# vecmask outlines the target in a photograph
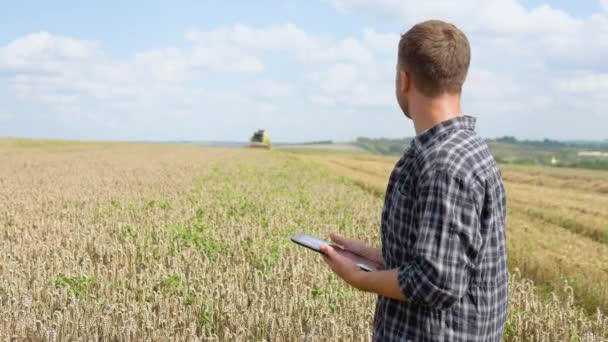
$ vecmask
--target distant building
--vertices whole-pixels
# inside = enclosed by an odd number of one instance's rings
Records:
[[[578,156],[591,157],[608,157],[608,152],[596,151],[580,151],[579,153],[578,151]]]

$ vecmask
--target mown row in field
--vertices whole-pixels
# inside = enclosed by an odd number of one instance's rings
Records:
[[[540,167],[508,166],[500,165],[507,190],[508,204],[507,233],[510,269],[519,268],[525,276],[531,278],[544,290],[555,290],[561,288],[566,279],[573,288],[578,303],[593,313],[599,306],[604,312],[608,310],[608,212],[608,194],[605,190],[608,186],[608,172],[587,170]],[[385,191],[388,177],[398,158],[374,156],[318,155],[298,155],[310,162],[316,162],[381,197]]]
[[[322,237],[335,230],[377,245],[381,199],[322,167],[287,154],[264,151],[213,149],[183,146],[102,144],[56,146],[0,144],[0,236],[0,339],[59,340],[275,340],[333,340],[366,341],[370,339],[375,296],[352,290],[331,274],[318,256],[289,242],[289,235],[302,230]],[[539,298],[530,282],[515,274],[511,277],[508,340],[600,340],[608,335],[605,318],[590,316],[571,304]]]

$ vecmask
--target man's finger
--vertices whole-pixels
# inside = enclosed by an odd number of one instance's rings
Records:
[[[336,233],[331,233],[330,236],[331,240],[337,243],[338,244],[346,247],[348,245],[349,241],[349,239]]]
[[[328,256],[328,252],[324,251],[326,250],[328,246],[323,245],[322,247],[321,245],[320,251],[322,252],[322,256],[325,262],[331,267],[333,263],[332,257]]]
[[[324,254],[324,256],[331,258],[329,259],[333,259],[335,255],[335,251],[334,250],[331,246],[327,245],[323,245],[320,247],[320,251]]]

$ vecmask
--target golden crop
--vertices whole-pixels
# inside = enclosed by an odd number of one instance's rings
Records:
[[[600,314],[608,309],[608,221],[608,173],[601,171],[524,166],[500,165],[507,189],[508,201],[507,236],[510,269],[536,282],[535,290],[542,300],[556,300],[555,294],[564,302],[574,301],[572,307],[581,307],[593,317],[604,317]],[[386,189],[388,178],[398,158],[360,155],[324,154],[295,154],[303,160],[322,165],[336,174],[351,180],[355,184],[382,198]],[[558,325],[550,324],[548,332]],[[568,292],[561,291],[567,283]],[[563,315],[561,309],[554,314]],[[547,340],[559,340],[555,337]]]
[[[370,340],[375,296],[353,290],[331,275],[319,256],[289,242],[289,236],[299,230],[326,237],[329,232],[336,231],[377,244],[382,199],[356,186],[384,169],[369,159],[369,171],[353,182],[332,173],[333,169],[286,153],[235,149],[210,149],[193,146],[93,143],[60,143],[0,139],[0,340],[199,340],[254,341],[331,340],[365,341]],[[608,336],[606,321],[601,315],[590,315],[572,303],[572,285],[565,290],[566,296],[538,296],[532,283],[515,272],[511,278],[511,308],[507,339],[543,341],[572,340],[598,341]],[[601,256],[602,251],[575,244],[581,257]],[[531,232],[536,230],[536,223],[523,214]],[[555,226],[581,239],[579,232]],[[606,247],[599,242],[585,236],[587,242]],[[547,218],[534,217],[546,227]],[[346,160],[344,168],[354,167]],[[563,280],[557,288],[562,294]]]

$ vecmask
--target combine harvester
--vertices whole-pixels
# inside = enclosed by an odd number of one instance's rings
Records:
[[[266,135],[264,130],[258,130],[258,131],[254,133],[251,139],[250,143],[248,147],[250,148],[267,149],[271,149],[272,145],[269,137]]]

